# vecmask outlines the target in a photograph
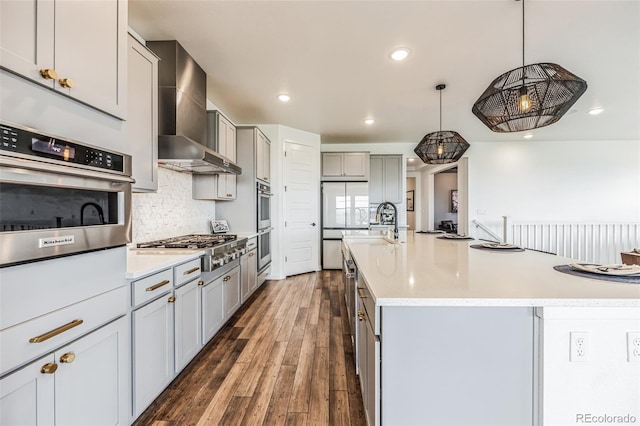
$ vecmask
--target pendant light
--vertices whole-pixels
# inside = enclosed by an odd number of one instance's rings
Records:
[[[438,84],[436,88],[440,93],[440,130],[426,135],[415,148],[414,152],[421,158],[424,163],[431,164],[442,164],[455,162],[459,160],[470,145],[464,138],[454,131],[442,131],[442,91],[447,86],[444,84]]]
[[[472,112],[488,127],[495,132],[513,132],[529,130],[546,126],[558,121],[587,89],[587,82],[558,65],[551,63],[538,63],[525,66],[524,47],[525,42],[524,29],[524,0],[515,0],[522,1],[522,67],[514,69],[503,74],[496,78],[473,105]]]

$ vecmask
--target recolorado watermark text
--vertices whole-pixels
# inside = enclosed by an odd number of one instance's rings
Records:
[[[637,418],[631,414],[621,415],[598,414],[584,413],[577,413],[576,416],[576,423],[583,424],[634,424],[637,422]]]

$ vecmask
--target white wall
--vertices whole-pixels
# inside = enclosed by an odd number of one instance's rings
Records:
[[[215,202],[195,200],[192,199],[192,175],[161,168],[158,168],[158,193],[134,193],[132,199],[132,241],[136,243],[195,233],[212,233],[208,222],[215,218]]]
[[[416,213],[419,209],[419,206],[416,205],[416,201],[415,199],[417,191],[416,190],[416,177],[411,177],[407,176],[406,181],[406,191],[408,192],[412,190],[414,191],[414,211],[407,211],[407,221],[408,229],[412,230],[416,230]]]
[[[564,141],[554,142],[518,141],[514,142],[473,142],[466,155],[469,159],[469,221],[476,219],[497,231],[501,230],[501,216],[506,215],[513,221],[594,222],[640,222],[640,141]]]
[[[284,257],[285,250],[284,243],[284,200],[283,161],[285,141],[297,143],[313,147],[317,153],[318,172],[316,174],[318,178],[317,186],[319,195],[320,183],[319,161],[320,155],[320,136],[312,133],[281,125],[257,125],[271,141],[271,190],[274,195],[272,199],[272,241],[272,265],[269,279],[284,279],[286,271]],[[319,254],[320,234],[320,228],[318,225],[317,230],[318,250]],[[319,256],[317,262],[317,269],[321,269]]]

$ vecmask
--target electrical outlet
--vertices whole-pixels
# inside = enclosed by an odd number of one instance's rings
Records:
[[[628,362],[640,362],[640,332],[627,332],[627,340]]]
[[[584,362],[589,360],[589,336],[588,332],[570,332],[570,362]]]

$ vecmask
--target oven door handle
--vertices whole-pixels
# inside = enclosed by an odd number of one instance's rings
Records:
[[[2,170],[2,181],[16,181],[21,182],[30,181],[28,175],[37,176],[51,176],[56,180],[61,175],[87,179],[93,179],[110,182],[114,185],[119,185],[124,183],[130,184],[136,181],[131,177],[108,172],[101,172],[78,167],[54,164],[18,158],[4,156],[0,158],[0,166],[7,169]],[[39,182],[41,179],[36,178],[32,180]],[[26,169],[30,173],[25,173]]]
[[[267,233],[268,233],[274,229],[275,228],[270,227],[268,228],[262,229],[258,231],[258,235],[263,235]]]

